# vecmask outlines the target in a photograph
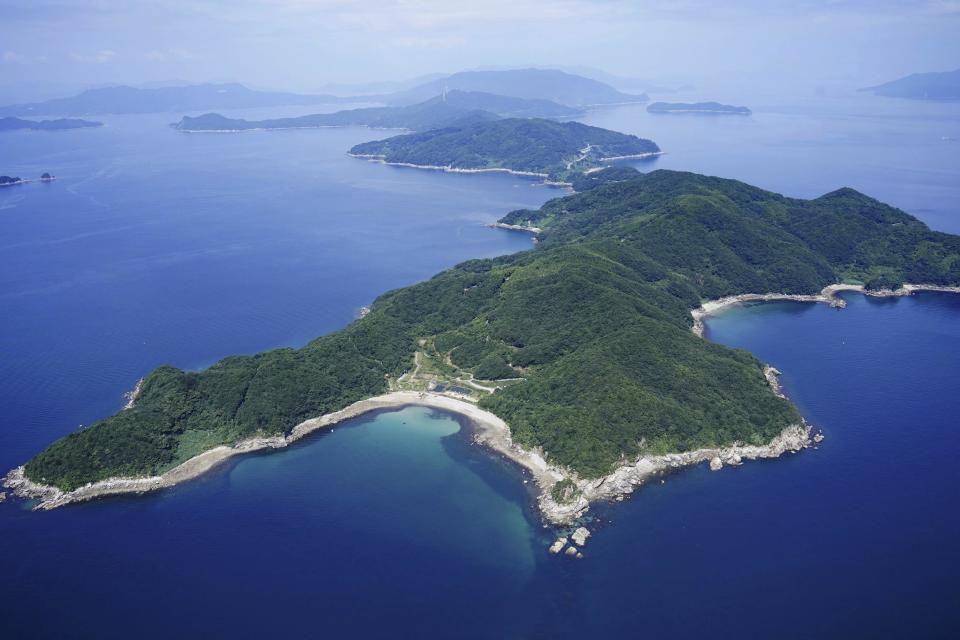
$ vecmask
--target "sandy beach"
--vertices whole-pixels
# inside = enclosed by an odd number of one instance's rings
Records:
[[[24,466],[13,469],[2,483],[18,497],[36,500],[35,510],[45,510],[113,495],[146,493],[171,487],[198,477],[234,456],[285,447],[315,432],[371,411],[398,409],[408,406],[426,406],[462,415],[473,423],[473,441],[503,456],[530,472],[538,490],[537,503],[543,519],[553,525],[569,525],[588,510],[592,501],[614,499],[630,493],[651,478],[665,472],[717,459],[729,464],[739,464],[741,460],[776,457],[787,451],[796,451],[810,444],[810,429],[805,425],[791,426],[767,445],[762,447],[738,445],[657,456],[643,456],[621,466],[606,477],[582,480],[573,472],[548,463],[542,451],[524,449],[513,442],[508,425],[497,416],[469,402],[433,393],[401,391],[386,394],[357,402],[342,410],[304,421],[293,428],[288,435],[244,440],[233,446],[220,446],[193,457],[161,475],[135,478],[113,478],[92,483],[69,492],[33,482],[24,476]],[[551,489],[562,480],[570,480],[577,486],[576,499],[559,504],[551,495]]]

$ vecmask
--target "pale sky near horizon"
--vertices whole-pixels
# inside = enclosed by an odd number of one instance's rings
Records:
[[[480,2],[437,0],[0,0],[0,84],[20,82],[81,83],[236,80],[263,87],[313,92],[326,83],[402,79],[433,72],[446,72],[491,65],[591,66],[616,74],[663,81],[738,86],[799,87],[808,92],[818,85],[865,86],[915,72],[960,68],[960,0],[739,0],[726,2],[703,0],[484,0]]]

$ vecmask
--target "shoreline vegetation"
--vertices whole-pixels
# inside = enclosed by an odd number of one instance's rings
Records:
[[[537,477],[540,510],[546,522],[571,522],[594,501],[622,497],[657,473],[708,461],[712,468],[799,450],[811,444],[811,428],[777,385],[776,372],[747,352],[702,339],[703,316],[741,302],[782,299],[834,303],[838,290],[861,290],[870,295],[902,295],[917,290],[960,291],[960,237],[931,230],[911,215],[845,187],[812,200],[789,198],[736,181],[662,169],[645,174],[618,166],[577,180],[581,191],[549,201],[537,210],[515,210],[498,223],[538,231],[536,248],[497,258],[470,260],[419,283],[383,294],[354,323],[299,347],[225,358],[203,371],[190,372],[163,365],[145,376],[132,406],[53,442],[5,480],[20,495],[38,497],[45,508],[110,494],[152,490],[178,483],[237,453],[283,447],[312,430],[375,408],[437,401],[493,427],[478,432],[479,439],[523,465]]]
[[[400,410],[409,406],[422,406],[457,414],[471,421],[474,442],[506,458],[532,475],[537,489],[536,501],[543,521],[554,526],[570,526],[585,514],[593,502],[622,500],[650,480],[664,474],[707,462],[714,472],[725,466],[738,466],[744,461],[776,458],[788,453],[796,453],[824,440],[805,420],[788,427],[764,445],[753,445],[737,442],[724,447],[709,447],[685,452],[638,456],[635,460],[624,462],[610,473],[599,478],[580,478],[574,470],[549,463],[541,448],[527,449],[514,442],[510,428],[503,419],[467,400],[432,392],[414,391],[394,391],[356,402],[343,409],[301,422],[286,435],[245,439],[232,446],[218,446],[191,458],[160,475],[144,477],[116,477],[88,484],[68,492],[28,480],[22,465],[10,471],[1,483],[15,496],[38,501],[34,510],[47,510],[109,496],[147,493],[169,488],[197,478],[236,456],[284,448],[314,433],[371,412]],[[861,285],[837,284],[826,287],[818,295],[764,294],[743,294],[705,302],[691,313],[695,321],[692,332],[703,338],[704,319],[748,302],[792,301],[829,304],[841,310],[847,304],[835,294],[846,291],[877,297],[900,297],[923,291],[960,293],[960,287],[906,284],[895,290],[867,291]],[[780,371],[765,365],[764,374],[773,394],[785,399],[778,380]],[[143,378],[127,396],[126,408],[133,408],[143,383]]]

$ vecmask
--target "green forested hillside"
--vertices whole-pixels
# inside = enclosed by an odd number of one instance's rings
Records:
[[[499,168],[548,174],[555,179],[564,179],[583,170],[600,166],[605,158],[660,152],[659,146],[649,140],[576,122],[556,122],[551,120],[512,118],[399,136],[360,144],[351,149],[351,154],[382,157],[385,161],[430,166],[445,166],[463,169],[482,169]]]
[[[511,212],[503,221],[515,224],[534,223],[545,230],[538,248],[502,258],[468,261],[425,282],[382,295],[365,318],[303,347],[225,359],[204,372],[184,372],[165,366],[148,375],[136,405],[54,443],[27,464],[28,477],[67,489],[108,476],[156,473],[200,450],[253,435],[286,432],[299,422],[391,388],[401,373],[428,360],[451,375],[491,379],[518,378],[479,402],[506,420],[521,444],[543,447],[549,458],[586,476],[603,475],[625,456],[732,443],[766,441],[800,418],[794,406],[769,390],[760,363],[748,353],[707,342],[692,334],[690,311],[704,299],[744,292],[812,293],[833,282],[851,278],[875,287],[911,282],[960,285],[960,237],[931,231],[914,217],[846,188],[809,201],[786,198],[739,182],[679,172],[657,171],[633,177],[623,172],[599,176],[586,192],[553,200],[539,210]]]

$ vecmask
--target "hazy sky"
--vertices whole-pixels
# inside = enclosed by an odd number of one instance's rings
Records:
[[[23,81],[61,81],[86,83],[234,79],[266,87],[314,90],[328,82],[399,79],[437,71],[445,72],[487,65],[588,65],[618,74],[675,81],[745,86],[770,84],[795,85],[809,91],[818,84],[862,86],[916,71],[960,68],[960,0],[549,0],[365,0],[0,0],[0,83]]]

